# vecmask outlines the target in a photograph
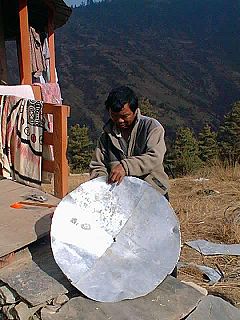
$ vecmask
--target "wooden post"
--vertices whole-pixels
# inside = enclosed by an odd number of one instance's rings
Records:
[[[4,32],[3,19],[2,4],[0,0],[0,85],[3,84],[1,81],[2,80],[7,83],[7,69],[6,54],[5,45]]]
[[[55,46],[54,31],[53,12],[50,8],[49,10],[48,21],[48,40],[50,56],[50,82],[52,83],[56,83],[55,63]]]
[[[20,32],[20,49],[19,56],[20,72],[20,76],[21,84],[32,84],[32,71],[31,66],[30,45],[29,28],[28,17],[28,13],[27,0],[19,0],[19,10]]]
[[[68,163],[66,155],[67,151],[67,118],[69,115],[69,109],[67,106],[59,105],[54,105],[55,113],[54,111],[53,133],[54,131],[53,138],[53,143],[56,147],[54,153],[54,165],[55,169],[54,180],[54,194],[59,198],[64,197],[68,192]]]
[[[43,108],[43,113],[46,114],[53,115],[53,132],[44,132],[44,145],[53,145],[53,152],[54,160],[49,160],[43,159],[42,166],[42,170],[48,172],[54,173],[54,195],[59,198],[64,197],[68,192],[68,175],[69,171],[67,157],[66,158],[67,148],[67,119],[70,115],[70,110],[69,106],[63,105],[57,105],[46,103],[44,103]]]

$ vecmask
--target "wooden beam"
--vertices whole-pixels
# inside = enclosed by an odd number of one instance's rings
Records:
[[[55,168],[54,163],[54,161],[47,160],[43,159],[42,162],[42,170],[47,172],[54,173]]]
[[[35,100],[41,100],[42,102],[42,97],[41,90],[40,86],[33,85],[31,86],[34,94]]]
[[[55,62],[55,44],[54,31],[53,12],[50,8],[49,10],[48,21],[48,41],[50,56],[50,82],[55,83],[56,83],[56,79]]]
[[[30,45],[29,28],[28,17],[28,13],[27,0],[19,0],[19,11],[20,33],[20,44],[19,42],[20,48],[19,56],[20,72],[20,76],[21,84],[32,84],[32,73],[31,66]]]
[[[44,171],[54,172],[54,195],[59,198],[63,198],[68,192],[68,177],[69,171],[67,157],[66,155],[67,151],[67,119],[70,114],[70,107],[65,105],[57,105],[46,103],[44,103],[43,108],[43,113],[53,115],[53,133],[44,133],[44,144],[53,145],[54,161],[43,160],[43,167]]]
[[[64,197],[68,192],[68,163],[66,154],[67,152],[67,119],[69,112],[69,107],[61,105],[54,105],[55,112],[54,113],[53,131],[54,133],[53,137],[54,153],[54,163],[55,167],[54,174],[54,195],[59,198]]]
[[[53,133],[49,132],[44,132],[44,136],[43,140],[45,145],[53,145]]]

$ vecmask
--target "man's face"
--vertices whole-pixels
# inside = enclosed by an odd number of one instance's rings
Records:
[[[137,111],[137,109],[134,113],[130,108],[129,104],[128,103],[124,105],[124,106],[120,112],[114,112],[110,109],[109,113],[112,120],[116,125],[118,128],[122,129],[126,129],[130,128],[134,121],[136,117]]]

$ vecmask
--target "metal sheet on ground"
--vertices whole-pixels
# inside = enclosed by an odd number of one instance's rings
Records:
[[[0,181],[0,233],[0,257],[4,256],[25,246],[34,241],[38,238],[48,233],[50,229],[51,221],[51,217],[50,217],[54,210],[51,208],[29,207],[25,209],[14,209],[9,206],[18,201],[24,201],[24,195],[36,193],[46,196],[47,194],[35,188],[28,187],[10,180],[5,179]],[[60,200],[51,195],[47,195],[49,199],[48,202],[55,205],[59,203]]]
[[[205,255],[233,255],[240,256],[240,244],[225,244],[215,243],[205,240],[200,239],[202,240],[195,240],[186,242],[186,245],[196,250],[202,254]]]
[[[120,320],[154,320],[158,319],[165,320],[178,320],[183,318],[191,312],[197,305],[203,296],[203,295],[193,288],[182,283],[178,280],[170,276],[168,276],[156,289],[147,295],[133,300],[128,300],[112,303],[102,303],[79,297],[72,299],[61,308],[58,313],[49,315],[45,314],[42,318],[42,320],[74,320],[78,319],[85,320],[105,320],[109,319]]]
[[[117,186],[107,184],[105,176],[90,181],[83,184],[64,198],[58,206],[54,214],[51,230],[52,246],[55,259],[63,271],[76,287],[85,295],[94,300],[105,302],[113,302],[125,299],[131,299],[145,295],[157,287],[174,268],[178,260],[180,251],[180,239],[179,224],[173,210],[166,199],[150,185],[142,180],[132,177],[125,177],[122,183]]]
[[[209,296],[204,297],[200,303],[199,304],[195,311],[194,311],[185,319],[188,320],[239,320],[240,318],[240,310],[235,307],[226,301],[218,297],[213,296],[209,295]]]
[[[197,269],[201,272],[209,279],[208,284],[211,285],[215,284],[216,282],[220,281],[223,275],[221,274],[219,270],[216,270],[210,267],[204,265],[200,265],[193,263],[179,262],[177,266],[178,266],[178,269],[182,267],[190,267]]]
[[[50,244],[46,243],[41,243],[33,244],[28,251],[28,254],[26,254],[14,263],[0,270],[0,279],[6,283],[18,293],[22,297],[34,306],[43,303],[48,300],[57,296],[76,289],[73,287],[57,265],[54,259],[51,251]]]

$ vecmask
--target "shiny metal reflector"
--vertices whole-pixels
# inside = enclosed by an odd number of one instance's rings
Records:
[[[180,252],[180,237],[179,224],[173,210],[166,199],[147,183],[142,180],[132,177],[125,177],[120,185],[107,185],[105,177],[100,177],[82,184],[63,199],[56,209],[53,217],[51,229],[51,240],[54,257],[58,265],[76,288],[91,299],[104,302],[113,302],[125,299],[131,299],[145,295],[150,292],[162,282],[166,276],[172,272],[178,260]]]

